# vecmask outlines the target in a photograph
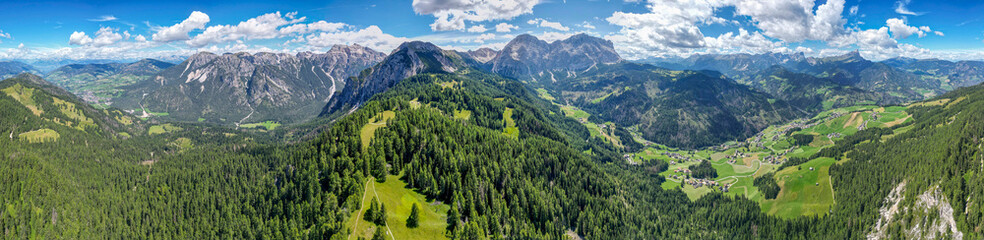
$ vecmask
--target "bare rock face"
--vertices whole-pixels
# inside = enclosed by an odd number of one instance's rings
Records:
[[[258,122],[271,120],[286,123],[303,121],[314,117],[324,105],[342,86],[344,79],[382,60],[383,54],[361,46],[336,46],[326,53],[315,53],[307,52],[295,54],[277,53],[228,53],[220,55],[206,52],[195,54],[182,63],[162,71],[149,79],[129,89],[124,97],[114,105],[124,109],[149,112],[168,113],[165,118],[182,121],[192,121],[205,120],[211,122],[233,124]]]
[[[613,42],[584,34],[574,35],[567,39],[548,43],[531,35],[525,34],[517,37],[508,43],[497,55],[492,61],[492,72],[508,77],[519,79],[550,79],[555,80],[554,72],[558,72],[565,76],[569,75],[574,72],[587,70],[600,64],[611,64],[621,62],[621,58],[614,49]]]
[[[483,63],[487,63],[491,61],[496,57],[499,52],[495,50],[488,48],[479,48],[481,49],[467,51],[466,54],[470,57],[478,62]]]
[[[327,53],[316,53],[306,52],[298,53],[297,57],[311,61],[312,64],[323,69],[332,79],[335,82],[337,90],[343,90],[346,78],[353,76],[357,76],[361,71],[374,65],[382,61],[387,55],[373,50],[369,48],[355,44],[350,46],[342,45],[334,45]]]
[[[464,66],[459,55],[452,51],[446,51],[430,43],[416,41],[403,43],[381,62],[377,65],[365,71],[357,78],[350,78],[344,90],[340,92],[338,97],[332,98],[322,111],[320,115],[325,116],[340,110],[357,107],[374,95],[385,91],[392,87],[400,81],[411,76],[421,73],[448,73],[456,71]]]

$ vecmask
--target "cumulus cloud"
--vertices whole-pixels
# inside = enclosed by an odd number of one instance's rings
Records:
[[[537,19],[532,19],[526,22],[531,25],[539,25],[537,26],[542,27],[551,28],[560,31],[567,31],[571,30],[569,28],[562,25],[561,23],[557,22],[553,22],[540,18],[535,18]]]
[[[467,29],[468,32],[476,33],[480,33],[485,32],[489,29],[484,28],[486,27],[482,25],[476,25]]]
[[[829,0],[825,3],[817,7],[815,13],[813,10],[815,6],[815,1],[773,0],[748,0],[735,3],[736,14],[751,17],[756,27],[762,30],[764,35],[788,42],[798,42],[806,40],[818,40],[825,41],[842,34],[846,32],[844,26],[847,22],[842,16],[845,0]]]
[[[179,23],[169,27],[162,28],[152,35],[152,40],[160,42],[170,42],[190,39],[189,32],[198,29],[203,29],[210,20],[209,16],[206,14],[195,10],[188,18]]]
[[[912,35],[916,35],[921,38],[925,36],[929,33],[932,33],[943,37],[943,33],[938,31],[932,31],[930,27],[926,26],[914,27],[916,26],[910,26],[906,24],[905,19],[891,18],[886,21],[886,26],[889,27],[889,30],[892,34],[892,36],[898,39],[903,39],[907,38]]]
[[[533,7],[540,3],[542,0],[413,0],[412,7],[417,14],[432,15],[437,19],[430,25],[432,30],[439,31],[464,30],[466,21],[473,22],[480,22],[496,20],[508,20],[520,15],[532,13]]]
[[[488,40],[491,40],[496,38],[496,35],[492,33],[486,33],[478,36],[475,40],[476,43],[483,43]]]
[[[84,32],[74,31],[70,36],[69,40],[69,44],[74,45],[86,45],[92,42],[92,39]]]
[[[578,25],[579,26],[586,29],[595,29],[596,27],[589,23],[590,22],[584,21],[583,23]]]
[[[397,37],[383,33],[381,29],[374,25],[357,31],[343,32],[335,32],[329,33],[323,32],[309,35],[304,39],[308,45],[315,47],[330,47],[337,44],[358,44],[381,51],[389,51],[397,47],[404,42],[409,41],[407,38]]]
[[[307,24],[301,23],[288,26],[284,27],[279,30],[280,34],[285,35],[293,34],[297,33],[301,34],[305,34],[313,32],[335,32],[339,31],[348,26],[346,23],[329,22],[321,20],[313,23]]]
[[[221,43],[244,39],[250,40],[255,39],[270,39],[283,36],[279,28],[286,25],[303,21],[305,18],[295,18],[297,13],[290,13],[284,16],[279,12],[265,14],[242,22],[236,25],[222,25],[210,26],[201,33],[185,43],[193,47],[201,47],[210,44]],[[307,27],[309,31],[311,26],[307,26]]]
[[[500,23],[495,26],[496,32],[510,32],[515,29],[517,29],[520,27],[505,23]]]

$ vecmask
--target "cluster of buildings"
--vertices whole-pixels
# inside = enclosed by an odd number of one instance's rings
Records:
[[[685,180],[685,183],[689,184],[695,188],[700,188],[698,187],[706,186],[710,187],[719,186],[719,183],[715,181],[706,179],[697,179],[691,178]]]

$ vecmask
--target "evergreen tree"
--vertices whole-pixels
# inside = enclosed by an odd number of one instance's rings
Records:
[[[407,227],[411,228],[415,228],[419,226],[419,222],[418,204],[414,203],[412,206],[411,210],[410,215],[407,220]]]
[[[375,219],[375,223],[380,226],[386,226],[386,211],[385,204],[380,203],[379,205],[379,209],[376,213]]]
[[[385,240],[385,233],[382,228],[381,225],[380,227],[376,227],[376,230],[373,235],[372,240]]]
[[[371,201],[369,209],[367,209],[363,215],[363,219],[369,222],[371,222],[375,223],[377,218],[378,205],[378,201],[376,197],[373,197]]]
[[[448,212],[447,221],[448,227],[447,225],[447,230],[450,232],[454,232],[456,227],[459,223],[459,217],[460,219],[459,213],[457,209],[456,203],[452,203],[450,208]]]

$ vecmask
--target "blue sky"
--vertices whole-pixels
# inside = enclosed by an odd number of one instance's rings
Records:
[[[909,0],[599,0],[430,0],[404,1],[387,0],[339,1],[176,1],[4,1],[0,6],[4,13],[0,18],[0,59],[100,59],[179,58],[200,51],[223,52],[276,52],[325,51],[335,44],[360,44],[386,53],[404,41],[415,40],[429,41],[446,48],[463,50],[484,47],[499,48],[518,34],[530,33],[550,42],[578,33],[584,33],[612,40],[620,54],[629,59],[683,57],[697,53],[729,53],[802,52],[812,56],[835,55],[858,49],[866,58],[879,59],[901,56],[921,58],[984,59],[984,15],[984,2],[971,0],[943,1]]]

